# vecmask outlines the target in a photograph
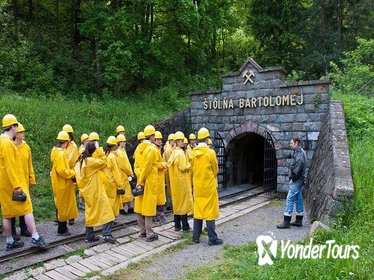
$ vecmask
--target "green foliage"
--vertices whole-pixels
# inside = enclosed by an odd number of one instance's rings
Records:
[[[333,94],[333,98],[339,99],[343,100],[346,117],[346,124],[348,129],[349,141],[359,141],[360,139],[364,140],[369,137],[374,135],[374,98],[369,98],[362,96],[356,96],[338,93]]]
[[[78,280],[83,280],[90,279],[96,276],[100,276],[101,274],[101,272],[99,271],[92,271],[88,273],[87,273],[83,276],[78,278]]]
[[[357,38],[358,47],[355,50],[344,53],[344,57],[341,61],[341,67],[331,61],[331,72],[329,76],[334,82],[335,89],[340,92],[343,93],[355,95],[359,94],[374,97],[373,89],[374,81],[374,39],[368,40]]]
[[[271,0],[261,1],[231,0],[200,1],[200,6],[194,6],[193,1],[175,0],[97,1],[84,0],[80,1],[36,1],[4,0],[0,4],[0,90],[12,90],[28,96],[54,96],[58,93],[78,99],[82,96],[99,97],[109,94],[116,97],[135,94],[140,95],[148,91],[154,92],[179,83],[186,87],[195,76],[211,77],[238,69],[247,57],[251,56],[263,66],[285,66],[287,70],[303,73],[302,78],[317,78],[330,71],[330,61],[337,63],[343,52],[353,50],[356,46],[356,37],[373,38],[374,18],[370,8],[371,0],[359,0],[342,4],[342,0],[322,1],[275,1]],[[367,69],[355,69],[357,84],[366,79],[361,70],[366,73]]]
[[[67,253],[63,255],[63,259],[66,259],[72,256],[77,256],[84,257],[85,255],[84,250],[85,252],[86,248],[80,248],[80,249]]]

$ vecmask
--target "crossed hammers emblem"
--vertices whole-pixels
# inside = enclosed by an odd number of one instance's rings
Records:
[[[245,78],[244,84],[246,84],[249,80],[253,85],[254,83],[254,81],[250,78],[254,77],[254,72],[251,70],[248,71],[247,69],[243,74],[243,76],[242,74],[243,78]]]

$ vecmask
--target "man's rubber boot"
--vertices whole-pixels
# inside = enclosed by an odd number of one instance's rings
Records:
[[[285,229],[290,228],[290,226],[291,216],[284,216],[284,220],[282,224],[277,225],[277,228],[280,229]]]
[[[302,224],[303,216],[296,215],[296,219],[295,222],[290,223],[291,226],[302,227]]]

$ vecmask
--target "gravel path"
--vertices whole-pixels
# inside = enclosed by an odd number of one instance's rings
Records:
[[[297,228],[293,227],[287,230],[278,230],[275,226],[283,220],[282,216],[284,207],[282,202],[278,201],[271,202],[273,203],[218,226],[217,231],[219,238],[223,239],[225,244],[235,245],[240,244],[245,244],[251,241],[255,241],[258,235],[263,234],[269,235],[270,230],[277,240],[299,240],[307,237],[310,229],[310,224],[306,216],[303,228]],[[188,245],[186,248],[169,253],[165,253],[147,260],[140,264],[139,269],[130,269],[117,275],[110,276],[110,279],[123,279],[124,275],[128,279],[176,279],[181,277],[192,268],[209,264],[222,255],[223,250],[223,246],[208,246],[207,237],[202,237],[200,244]]]

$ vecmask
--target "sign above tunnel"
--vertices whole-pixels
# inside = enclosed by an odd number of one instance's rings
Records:
[[[213,143],[220,141],[220,148],[218,156],[222,156],[222,168],[224,169],[225,162],[233,161],[233,155],[239,153],[232,150],[233,143],[237,143],[237,137],[245,137],[251,133],[257,134],[264,138],[264,135],[269,135],[268,142],[271,140],[274,144],[274,148],[277,162],[277,189],[284,192],[287,188],[288,176],[288,170],[284,157],[290,153],[289,140],[293,135],[297,135],[303,140],[309,165],[313,155],[321,126],[328,109],[329,99],[329,81],[324,80],[302,81],[291,83],[285,83],[285,70],[281,67],[274,67],[262,68],[252,58],[248,58],[243,64],[238,71],[222,75],[222,88],[218,90],[212,90],[200,91],[191,93],[191,125],[193,130],[197,131],[200,127],[205,126],[211,131],[211,135],[219,135],[219,139],[213,139]],[[235,174],[230,177],[235,179]]]

